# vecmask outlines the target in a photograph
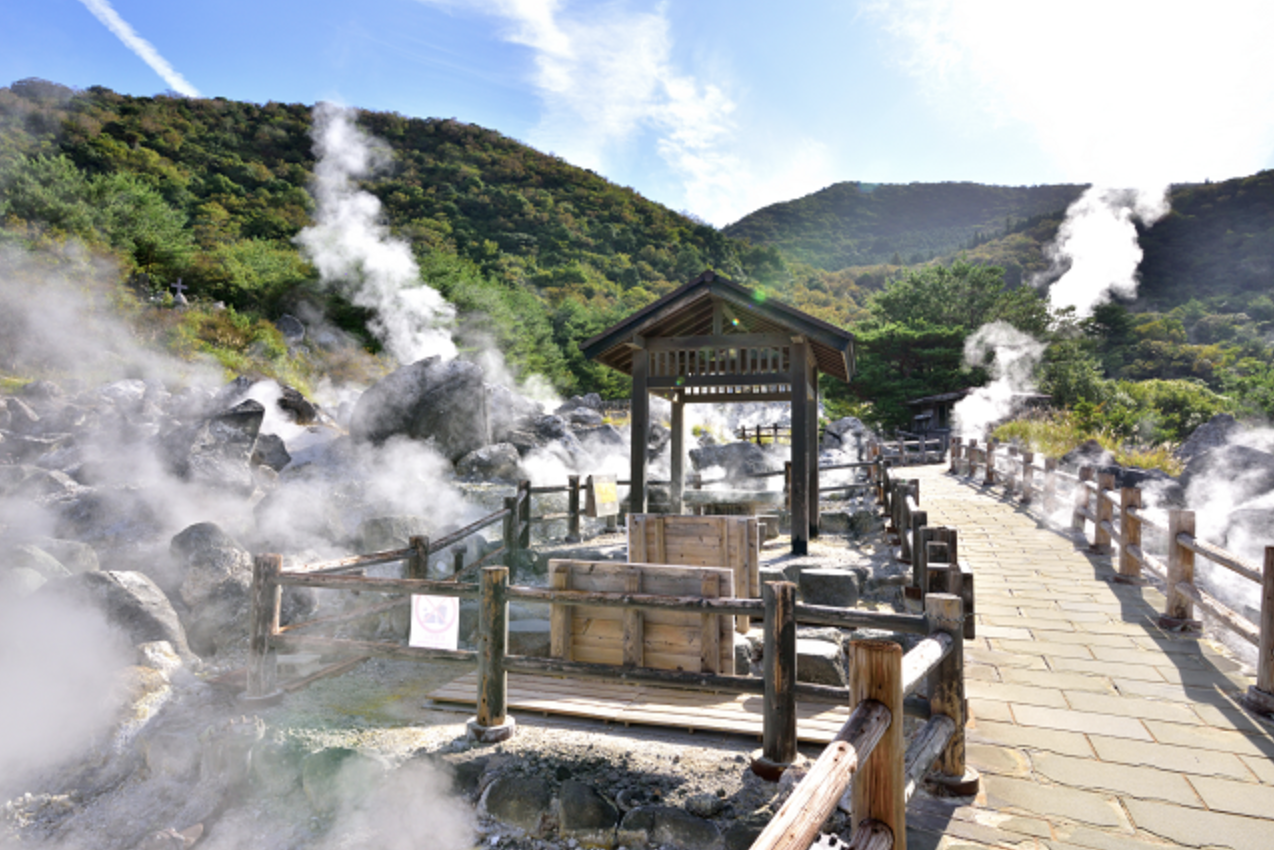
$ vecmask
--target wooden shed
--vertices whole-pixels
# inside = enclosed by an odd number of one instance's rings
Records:
[[[817,436],[818,376],[820,372],[847,382],[854,371],[854,336],[846,331],[708,271],[580,345],[585,356],[632,376],[632,434],[648,434],[650,419],[649,393],[661,396],[672,402],[671,470],[673,510],[680,512],[684,482],[686,450],[684,404],[765,401],[791,402],[791,498],[792,552],[805,555],[810,537],[818,534],[818,495]],[[630,512],[646,512],[647,440],[632,439]]]

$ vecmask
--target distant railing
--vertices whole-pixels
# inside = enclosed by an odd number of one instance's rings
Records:
[[[1145,514],[1140,487],[1115,488],[1115,474],[1084,466],[1074,475],[1059,469],[1057,459],[1045,458],[1043,468],[1037,467],[1035,454],[1012,446],[1002,448],[994,439],[979,448],[976,439],[952,444],[950,472],[976,478],[979,465],[983,470],[981,479],[984,486],[1003,485],[1008,495],[1028,504],[1040,497],[1046,515],[1060,509],[1059,487],[1070,489],[1072,530],[1084,533],[1088,522],[1093,524],[1092,552],[1110,553],[1112,543],[1119,544],[1118,580],[1138,584],[1143,566],[1148,567],[1165,585],[1166,605],[1159,622],[1166,627],[1187,628],[1199,626],[1192,616],[1196,605],[1229,630],[1258,647],[1257,682],[1242,699],[1251,708],[1265,714],[1274,714],[1274,546],[1265,547],[1262,567],[1196,537],[1194,511],[1168,509],[1166,526]],[[1199,587],[1193,578],[1196,554],[1261,586],[1262,592],[1258,626]],[[1143,549],[1142,536],[1146,528],[1165,534],[1167,543],[1166,563]]]

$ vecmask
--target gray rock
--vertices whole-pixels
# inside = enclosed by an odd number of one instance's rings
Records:
[[[91,546],[77,541],[46,537],[41,537],[34,540],[35,545],[55,558],[72,574],[76,574],[100,569],[99,559],[96,552]]]
[[[292,461],[283,439],[273,434],[260,434],[257,438],[251,458],[251,464],[259,466],[264,466],[276,471],[280,471]]]
[[[550,825],[552,797],[549,785],[541,779],[532,777],[506,774],[495,779],[483,794],[480,807],[489,817],[522,830],[533,836],[544,837]]]
[[[246,594],[252,579],[252,555],[234,539],[214,523],[200,523],[188,527],[172,538],[169,550],[181,576],[180,595],[183,602],[193,610],[203,606],[226,584],[232,585]]]
[[[486,392],[481,369],[475,364],[458,360],[444,362],[436,356],[398,369],[366,391],[359,399],[354,411],[350,429],[351,434],[358,439],[379,443],[395,435],[433,442],[437,450],[453,462],[491,441],[486,409]]]
[[[701,818],[712,818],[721,812],[725,804],[724,800],[714,794],[708,793],[701,793],[690,796],[685,803],[685,809],[691,814]]]
[[[29,499],[35,499],[48,496],[61,496],[75,492],[79,485],[68,475],[60,471],[47,469],[32,465],[13,464],[0,466],[0,496]]]
[[[1234,504],[1241,504],[1257,496],[1274,491],[1274,454],[1244,446],[1230,445],[1201,453],[1190,460],[1179,480],[1182,487],[1186,489],[1190,501],[1198,503],[1210,498],[1209,491],[1214,488],[1222,489]]]
[[[862,460],[864,446],[872,437],[870,430],[861,421],[854,417],[844,417],[828,424],[825,429],[820,445],[820,449],[825,450],[846,452]]]
[[[69,577],[72,573],[51,554],[31,544],[18,544],[7,548],[0,556],[0,564],[10,569],[25,569],[34,570],[47,580]]]
[[[134,645],[156,641],[167,641],[185,661],[193,660],[183,627],[169,600],[150,578],[139,572],[98,570],[77,575],[46,584],[39,592],[56,594],[96,607],[111,624],[123,631]]]
[[[1274,545],[1274,500],[1265,499],[1266,507],[1248,507],[1231,512],[1228,517],[1222,540],[1224,547],[1236,552],[1251,552],[1254,559],[1264,546]]]
[[[666,847],[678,850],[722,850],[722,838],[715,824],[690,814],[682,809],[668,806],[641,806],[628,812],[621,823],[616,836],[618,843],[632,848],[655,847]]]
[[[55,519],[54,536],[88,543],[98,550],[127,547],[152,538],[162,530],[164,524],[149,500],[150,494],[143,488],[130,485],[81,487],[72,494],[44,503],[53,512]]]
[[[594,427],[576,428],[575,435],[587,450],[597,452],[604,452],[622,447],[626,442],[620,430],[609,424],[601,424]]]
[[[365,520],[359,525],[357,536],[360,542],[360,552],[365,554],[396,549],[406,548],[412,536],[426,536],[431,533],[432,525],[423,517],[412,515],[397,515],[371,518]]]
[[[576,395],[561,404],[554,412],[556,415],[563,416],[573,411],[582,409],[596,411],[601,411],[602,401],[599,394],[595,393],[590,393],[582,396]]]
[[[563,439],[572,436],[565,420],[558,415],[545,415],[536,418],[530,423],[536,436],[543,443],[550,441]]]
[[[615,826],[619,823],[619,812],[616,806],[590,784],[574,780],[566,780],[559,790],[559,834],[562,839],[575,840],[589,847],[614,847]]]
[[[28,383],[19,389],[18,394],[24,398],[39,401],[50,401],[61,399],[65,394],[61,387],[55,383],[47,380],[36,380]]]
[[[1244,429],[1230,414],[1221,413],[1214,416],[1206,423],[1200,426],[1174,451],[1174,455],[1184,461],[1189,461],[1197,456],[1227,444]]]
[[[586,407],[579,407],[569,411],[565,416],[571,427],[576,429],[583,428],[593,428],[603,424],[603,417],[599,411]]]
[[[14,397],[8,397],[1,402],[8,412],[8,429],[18,434],[25,435],[36,435],[42,431],[41,418],[29,404],[21,399]]]
[[[318,421],[319,411],[318,406],[306,399],[301,392],[288,385],[282,385],[280,395],[277,401],[277,407],[295,423],[301,425],[310,425]]]
[[[769,455],[760,447],[744,440],[723,445],[703,446],[688,451],[695,470],[701,471],[714,467],[720,467],[724,469],[727,480],[753,482],[757,480],[746,477],[755,474],[772,471],[776,467]]]
[[[797,639],[797,675],[798,681],[842,687],[848,685],[848,667],[844,650],[836,643],[830,641],[806,639]]]
[[[657,455],[668,445],[671,439],[671,431],[660,423],[652,422],[649,426],[648,431],[647,446],[648,452],[652,455]]]
[[[250,464],[265,409],[258,401],[248,399],[193,426],[181,428],[164,436],[161,445],[168,466],[177,475],[190,481],[247,495],[256,488]]]
[[[516,446],[510,443],[495,443],[474,450],[463,457],[456,463],[457,474],[463,478],[471,480],[498,480],[516,482],[521,474],[520,460],[521,456]]]
[[[742,821],[737,821],[728,828],[723,835],[724,845],[724,850],[748,850],[763,831],[763,826]]]
[[[297,317],[284,313],[273,323],[289,345],[299,344],[305,337],[305,326]]]
[[[1058,462],[1063,469],[1073,472],[1082,466],[1103,467],[1115,466],[1113,454],[1101,446],[1096,440],[1091,439],[1082,443],[1063,455]]]
[[[488,384],[485,388],[487,400],[487,409],[492,439],[501,442],[517,442],[509,437],[512,431],[527,430],[528,423],[544,413],[542,405],[529,399],[502,385]]]
[[[849,608],[856,606],[860,593],[859,578],[854,572],[841,569],[808,569],[801,572],[799,578],[799,587],[802,600],[808,604]]]

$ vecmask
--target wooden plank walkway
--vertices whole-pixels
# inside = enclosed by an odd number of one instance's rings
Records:
[[[1252,717],[1235,700],[1251,682],[1223,649],[1206,639],[1162,631],[1154,622],[1164,602],[1158,591],[1110,583],[1112,558],[1089,554],[1069,533],[1050,530],[1032,513],[969,479],[949,475],[942,466],[908,467],[904,475],[920,479],[921,505],[932,524],[959,528],[961,558],[970,562],[977,577],[978,638],[966,644],[967,693],[971,712],[968,758],[985,778],[975,805],[956,807],[939,800],[914,800],[908,815],[909,848],[1000,847],[1027,848],[1221,847],[1249,850],[1274,848],[1274,725]]]
[[[509,674],[507,695],[509,710],[573,716],[623,724],[653,725],[696,732],[715,732],[762,737],[762,696],[752,695],[700,693],[636,683],[585,681],[526,674]],[[797,734],[800,741],[820,745],[829,743],[849,716],[848,707],[821,703],[797,703]],[[477,689],[477,672],[471,672],[430,693],[430,698],[438,702],[474,705]]]

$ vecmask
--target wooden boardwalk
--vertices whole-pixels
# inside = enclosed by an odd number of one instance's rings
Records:
[[[1249,850],[1274,849],[1274,725],[1252,718],[1235,700],[1252,682],[1220,647],[1205,639],[1166,632],[1154,625],[1164,600],[1158,591],[1110,583],[1112,560],[1076,548],[1078,538],[1043,527],[1035,514],[939,466],[906,468],[905,477],[920,479],[921,505],[932,524],[959,528],[961,558],[970,562],[977,577],[977,638],[966,644],[966,686],[971,716],[968,757],[985,779],[975,805],[955,807],[938,800],[914,799],[908,817],[909,848],[1001,847],[1026,848],[1222,847]]]

